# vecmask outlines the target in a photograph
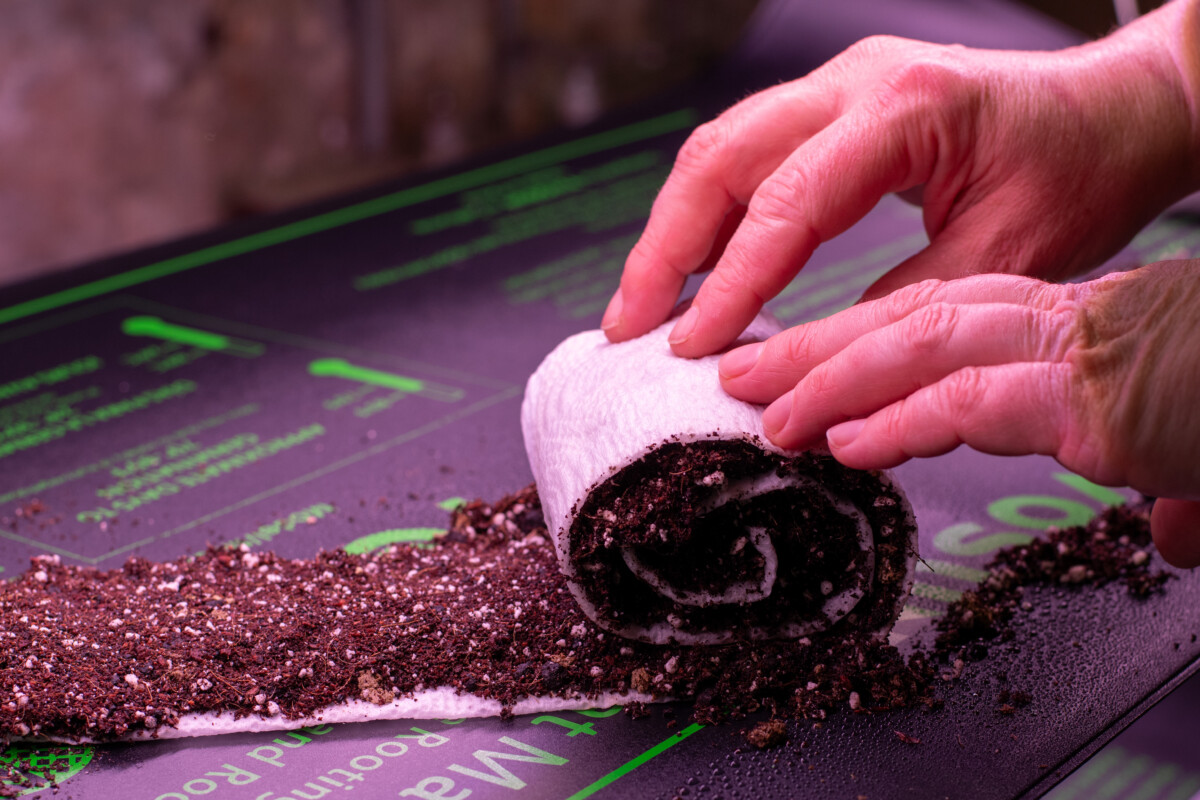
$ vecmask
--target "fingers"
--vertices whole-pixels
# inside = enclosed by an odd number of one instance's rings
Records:
[[[1165,560],[1174,566],[1182,568],[1192,568],[1200,565],[1200,503],[1192,501],[1157,498],[1151,513],[1151,530],[1155,545]]]
[[[828,442],[833,456],[849,467],[861,469],[891,468],[911,458],[944,454],[964,443],[982,452],[999,455],[1039,454],[1058,455],[1070,431],[1071,384],[1068,366],[1051,363],[1025,363],[963,369],[865,418],[847,422],[828,430]]]
[[[670,337],[675,353],[696,358],[719,350],[734,341],[762,306],[791,280],[819,243],[839,234],[863,216],[886,193],[912,188],[961,165],[964,141],[970,140],[971,93],[961,75],[962,52],[891,39],[867,40],[805,78],[753,96],[697,130],[681,150],[642,235],[626,262],[619,290],[601,323],[610,341],[621,341],[643,334],[666,319],[687,276],[716,259],[716,265]],[[720,231],[738,205],[748,207],[726,247]],[[944,214],[949,203],[934,203],[928,213]]]
[[[879,300],[854,306],[831,317],[795,327],[774,336],[764,343],[735,349],[723,357],[719,366],[723,388],[732,395],[749,402],[768,403],[794,387],[817,366],[826,362],[860,339],[898,322],[933,304],[1009,304],[1023,306],[1033,311],[1049,311],[1062,301],[1070,299],[1073,291],[1070,287],[1055,286],[1027,278],[1003,275],[982,275],[956,281],[927,281],[906,287]],[[920,335],[924,340],[929,337],[928,326],[938,321],[924,320],[926,328]],[[921,319],[913,319],[910,324],[920,327]],[[970,365],[962,356],[960,366]],[[902,343],[893,338],[893,346]]]
[[[828,124],[837,110],[837,92],[820,92],[803,79],[756,94],[695,131],[681,150],[671,173],[655,201],[644,232],[627,259],[618,293],[605,314],[602,326],[611,341],[621,341],[641,335],[667,319],[687,276],[705,267],[705,261],[720,253],[741,218],[742,210],[762,180],[774,171],[799,144]]]
[[[965,368],[1055,360],[1065,352],[1074,333],[1075,313],[1043,311],[1010,304],[957,305],[938,303],[923,308],[893,324],[863,336],[803,377],[792,392],[776,401],[788,412],[786,422],[776,425],[784,412],[776,408],[765,418],[771,422],[768,433],[775,442],[797,449],[818,444],[828,428],[849,419],[869,415]]]
[[[647,323],[652,327],[668,317],[676,304],[676,300],[687,276],[669,271],[661,271],[643,276],[641,287],[628,294],[620,286],[607,307],[601,326],[611,341],[621,341],[641,334],[629,334],[633,319],[651,320]],[[744,216],[745,206],[735,206],[726,216],[717,230],[711,251],[694,271],[703,272],[711,269]],[[626,296],[631,299],[627,309],[625,301]]]
[[[698,292],[689,315],[680,320],[670,337],[675,353],[692,358],[718,351],[734,340],[757,314],[765,301],[784,289],[819,243],[839,234],[864,215],[886,193],[926,179],[913,164],[927,160],[913,154],[903,126],[880,126],[875,113],[860,109],[836,121],[810,139],[759,185],[748,205],[746,215],[714,269]]]

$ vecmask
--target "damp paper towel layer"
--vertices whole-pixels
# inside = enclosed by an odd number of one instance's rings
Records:
[[[529,381],[522,411],[522,426],[547,525],[572,592],[586,614],[600,626],[627,637],[656,643],[715,644],[737,638],[800,638],[837,626],[853,626],[885,638],[907,597],[916,555],[916,524],[905,496],[887,473],[849,470],[824,452],[786,453],[768,442],[762,431],[761,407],[732,398],[719,387],[716,355],[692,360],[673,356],[667,340],[673,320],[638,339],[613,345],[596,329],[566,339],[548,356]],[[761,340],[780,330],[772,320],[760,315],[741,340]]]
[[[176,726],[161,726],[154,730],[135,730],[120,738],[124,740],[142,740],[195,737],[227,734],[293,730],[308,726],[388,720],[458,719],[502,716],[503,707],[500,701],[457,692],[448,686],[424,691],[383,704],[354,700],[329,706],[310,716],[294,718],[253,714],[240,717],[231,712],[182,714]],[[629,692],[605,692],[590,698],[582,695],[529,697],[517,701],[511,708],[511,714],[518,715],[610,707],[635,702],[653,702],[660,699],[643,693]],[[54,741],[77,744],[111,741],[111,737],[99,739],[83,736],[37,736],[31,735],[17,740],[32,741]]]

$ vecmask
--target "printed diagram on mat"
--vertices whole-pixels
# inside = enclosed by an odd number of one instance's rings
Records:
[[[79,313],[63,314],[57,326],[40,325],[36,335],[10,339],[4,346],[14,354],[0,365],[0,507],[17,510],[0,536],[86,564],[102,564],[151,542],[196,531],[175,549],[203,548],[207,534],[178,508],[200,507],[211,513],[331,471],[340,464],[432,430],[480,402],[515,391],[507,384],[405,359],[265,329],[239,326],[130,297],[110,297]],[[304,519],[323,515],[319,502],[304,514]]]

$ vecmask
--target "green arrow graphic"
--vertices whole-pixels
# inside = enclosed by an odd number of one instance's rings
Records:
[[[309,362],[308,373],[318,377],[333,377],[424,396],[428,398],[446,402],[453,402],[462,398],[463,390],[442,386],[415,378],[356,365],[339,358],[322,358]]]
[[[262,354],[263,348],[261,344],[234,339],[220,334],[167,322],[156,316],[133,316],[122,321],[122,330],[126,335],[154,338],[209,350],[226,352],[242,356],[256,356]]]

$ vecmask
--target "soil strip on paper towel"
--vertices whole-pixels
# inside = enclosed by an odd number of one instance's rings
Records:
[[[653,645],[625,640],[599,630],[579,610],[566,587],[544,527],[534,486],[496,502],[475,501],[454,512],[448,533],[432,548],[395,547],[369,556],[326,551],[313,559],[292,560],[242,549],[211,549],[203,555],[160,564],[134,558],[112,572],[63,565],[54,557],[37,557],[23,576],[0,587],[0,738],[118,739],[172,725],[182,715],[218,711],[298,719],[355,698],[381,704],[427,688],[444,686],[500,701],[506,709],[525,696],[587,696],[630,690],[692,702],[694,720],[711,724],[765,710],[772,719],[818,718],[839,707],[863,713],[939,705],[937,682],[955,677],[989,640],[1010,638],[1012,616],[1030,609],[1021,589],[1029,585],[1086,586],[1121,580],[1136,597],[1161,590],[1169,574],[1151,570],[1148,502],[1109,508],[1086,526],[1050,531],[1045,538],[1000,552],[979,587],[952,605],[940,622],[936,646],[907,655],[862,633],[834,628],[813,640],[739,642],[707,646]],[[771,725],[750,731],[752,744],[772,747],[785,739],[785,731]],[[1014,691],[1003,700],[1015,710],[1028,696]],[[633,703],[626,709],[636,717],[645,710]]]

